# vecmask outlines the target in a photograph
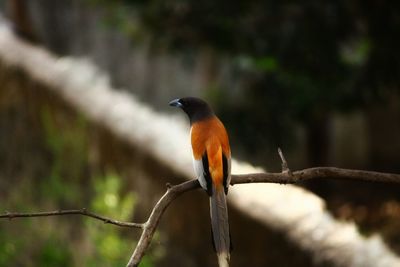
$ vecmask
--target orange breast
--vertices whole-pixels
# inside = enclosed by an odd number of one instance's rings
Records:
[[[215,185],[221,186],[223,178],[223,169],[222,152],[226,157],[230,158],[230,153],[229,140],[225,128],[220,120],[216,116],[211,118],[203,121],[197,122],[192,125],[191,134],[191,141],[194,157],[197,160],[201,159],[205,152],[207,151],[208,160],[209,166],[209,171],[212,179]]]

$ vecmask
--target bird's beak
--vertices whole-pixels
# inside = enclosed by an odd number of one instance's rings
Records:
[[[176,100],[171,100],[173,101],[169,102],[169,106],[171,106],[181,108],[183,106],[181,102],[180,103],[180,99],[174,99]]]

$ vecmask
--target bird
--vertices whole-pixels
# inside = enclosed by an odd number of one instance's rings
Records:
[[[220,267],[225,267],[229,266],[231,249],[232,247],[229,227],[226,197],[231,178],[231,153],[227,131],[210,106],[207,102],[199,98],[193,97],[183,97],[171,101],[168,105],[182,109],[188,116],[190,123],[190,136],[192,151],[194,171],[201,186],[207,193],[209,197],[212,236],[213,246],[218,258],[218,263]]]

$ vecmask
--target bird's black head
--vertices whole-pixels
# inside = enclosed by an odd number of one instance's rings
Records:
[[[168,104],[171,106],[178,107],[182,109],[188,116],[191,124],[204,119],[214,116],[214,113],[208,103],[203,100],[199,98],[191,97],[186,97],[182,98],[173,100]]]

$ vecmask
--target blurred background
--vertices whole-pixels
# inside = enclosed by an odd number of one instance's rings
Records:
[[[400,173],[400,3],[389,1],[308,1],[304,4],[293,1],[214,1],[174,0],[170,1],[100,0],[0,0],[1,13],[8,18],[15,33],[27,42],[47,49],[57,55],[82,58],[97,65],[101,71],[109,75],[111,86],[127,91],[159,112],[173,113],[166,104],[173,98],[190,95],[203,97],[210,102],[228,130],[234,157],[272,171],[281,171],[276,149],[282,147],[292,170],[316,166],[331,166]],[[129,147],[100,124],[94,124],[59,98],[17,69],[8,67],[0,62],[0,211],[30,211],[85,207],[118,219],[143,221],[154,202],[164,191],[165,182],[179,182],[168,180],[174,173],[138,148]],[[123,230],[83,218],[71,217],[0,221],[0,266],[124,266],[139,232]],[[329,210],[337,219],[355,221],[364,236],[379,232],[393,252],[400,253],[400,186],[340,181],[312,181],[301,185],[324,199]],[[207,266],[216,263],[208,240],[204,240],[204,230],[208,234],[208,218],[199,219],[187,211],[189,205],[208,215],[206,196],[198,192],[173,204],[163,220],[168,221],[157,233],[156,239],[142,266]],[[251,245],[239,254],[233,266],[286,266],[330,266],[327,262],[314,263],[307,252],[298,250],[283,236],[232,210],[234,241]],[[179,219],[183,215],[190,223],[190,238],[181,230],[185,225]],[[259,235],[266,236],[262,241],[252,240]]]

